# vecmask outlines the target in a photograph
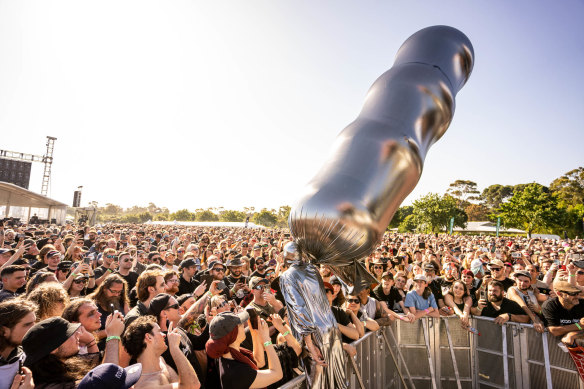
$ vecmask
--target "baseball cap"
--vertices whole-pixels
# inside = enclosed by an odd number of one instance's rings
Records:
[[[249,313],[245,310],[237,314],[230,312],[223,312],[219,314],[214,317],[210,324],[209,330],[210,334],[210,338],[214,340],[219,339],[225,336],[231,332],[235,328],[239,325],[245,323],[249,318]]]
[[[150,313],[153,315],[158,318],[160,314],[168,305],[168,303],[171,297],[169,294],[164,293],[160,293],[152,299],[149,308]]]
[[[504,263],[501,260],[497,259],[492,259],[488,265],[489,267],[494,266],[502,268],[504,267]]]
[[[140,378],[142,370],[142,363],[137,363],[124,368],[112,363],[105,363],[98,366],[85,375],[76,388],[81,389],[99,389],[103,388],[114,389],[130,389]]]
[[[579,268],[584,269],[584,260],[577,260],[572,262],[575,266]]]
[[[25,335],[22,341],[22,346],[26,356],[25,365],[29,366],[47,356],[66,341],[78,330],[81,325],[80,323],[72,323],[60,317],[53,317],[34,324]]]
[[[185,269],[183,268],[193,267],[197,265],[194,259],[190,258],[189,258],[182,261],[181,262],[179,266],[179,269]]]
[[[259,244],[255,244],[253,247],[254,250],[261,249],[261,245]]]
[[[244,262],[239,258],[235,258],[227,263],[228,268],[229,267],[233,267],[242,266],[244,265]]]
[[[529,278],[530,279],[531,279],[531,275],[528,271],[524,270],[518,270],[520,271],[515,271],[513,274],[513,276],[517,277],[518,276],[524,276]]]
[[[325,282],[323,283],[325,291],[328,290],[330,290],[334,292],[334,288],[333,288],[332,284],[329,283],[329,282]]]
[[[2,254],[9,253],[14,254],[16,251],[13,249],[9,249],[3,248],[1,249],[0,250],[0,255]]]
[[[414,281],[423,281],[427,282],[427,278],[423,275],[419,274],[414,277]]]
[[[429,262],[428,262],[423,265],[423,270],[426,270],[437,271],[437,270],[433,263]]]
[[[269,283],[269,280],[266,279],[261,277],[255,276],[251,278],[249,282],[249,287],[252,288],[256,287],[259,283],[263,282],[267,284]]]
[[[338,285],[342,285],[342,282],[335,276],[334,276],[330,278],[330,283],[333,285],[337,284]]]
[[[555,281],[553,284],[553,288],[557,293],[557,291],[570,292],[568,293],[580,292],[580,289],[566,281],[558,280],[560,281]]]
[[[49,251],[46,255],[47,258],[59,255],[60,257],[61,253],[59,251],[55,250],[50,250],[52,251]]]

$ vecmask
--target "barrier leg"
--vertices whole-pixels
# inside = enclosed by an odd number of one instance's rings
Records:
[[[457,363],[453,347],[451,336],[449,329],[449,324],[448,319],[443,319],[442,322],[444,323],[446,331],[449,347],[455,375],[457,383],[457,387],[458,389],[462,389],[459,372],[458,370]]]
[[[428,332],[429,319],[423,319],[422,326],[425,340],[427,353],[428,357],[430,373],[431,374],[432,386],[433,389],[437,389],[437,385],[435,371],[433,362],[431,354],[429,337]]]
[[[412,388],[415,388],[415,386],[412,379],[407,365],[402,353],[401,352],[398,341],[393,332],[393,329],[390,327],[388,327],[389,333],[394,343],[396,344],[398,357],[399,357],[402,363],[404,369],[407,375],[409,381]],[[388,341],[388,346],[391,351],[391,347],[389,347],[389,343]],[[404,387],[408,387],[405,384]],[[400,371],[398,368],[398,372]]]
[[[402,374],[395,356],[386,335],[384,331],[381,331],[381,333],[388,349],[395,366],[398,374],[401,380],[404,387],[405,388],[409,387],[405,384],[405,380]],[[412,386],[410,388],[415,389],[415,387],[408,372],[409,379]],[[399,349],[399,345],[396,344],[396,345]],[[391,331],[391,328],[388,329]],[[404,365],[405,367],[405,362]]]
[[[508,360],[507,337],[507,327],[504,323],[501,327],[502,333],[502,345],[503,357],[504,379],[504,386],[505,388],[509,388],[509,371]]]
[[[549,353],[549,349],[547,332],[543,332],[545,333],[541,334],[544,359],[544,363],[546,378],[546,384],[548,389],[553,389],[552,380],[550,362]]]

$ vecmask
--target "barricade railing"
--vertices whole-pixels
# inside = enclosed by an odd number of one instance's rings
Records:
[[[460,326],[460,320],[455,317],[437,319],[424,318],[412,324],[398,321],[389,326],[382,327],[377,331],[368,333],[362,338],[352,343],[358,352],[354,358],[347,358],[347,377],[350,389],[381,388],[454,388],[458,389],[475,388],[515,388],[519,389],[544,388],[565,388],[584,389],[584,385],[570,356],[557,345],[561,341],[549,333],[540,334],[534,330],[532,325],[509,322],[503,325],[495,324],[493,319],[480,317],[471,319],[471,325],[479,331],[480,335],[475,335]],[[305,379],[302,375],[280,387],[284,389],[305,388]]]

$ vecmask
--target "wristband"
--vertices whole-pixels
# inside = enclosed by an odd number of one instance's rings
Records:
[[[208,290],[207,294],[209,297],[209,298],[213,297],[213,295],[210,290],[209,292]]]
[[[78,274],[79,273],[72,272],[71,275],[73,275],[75,278]]]
[[[575,323],[575,326],[580,330],[582,330],[582,328],[580,324],[579,323]]]
[[[106,342],[110,341],[111,340],[117,340],[121,341],[121,340],[120,336],[109,336],[106,338]]]
[[[113,270],[108,268],[107,271],[111,272],[112,274],[113,272]]]
[[[569,274],[570,277],[576,277],[576,275],[574,274]]]
[[[264,347],[266,347],[274,344],[270,341],[268,341],[263,343]]]
[[[282,334],[284,337],[290,334],[290,331],[288,330],[286,331]]]
[[[424,309],[424,311],[427,315],[429,312],[429,308],[425,308],[427,309]]]

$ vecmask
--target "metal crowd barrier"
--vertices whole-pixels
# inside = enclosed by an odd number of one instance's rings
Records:
[[[412,324],[399,321],[375,331],[352,343],[358,354],[353,358],[348,358],[346,369],[350,389],[387,388],[427,388],[431,389],[444,388],[509,388],[526,389],[537,388],[584,389],[584,385],[569,354],[558,347],[559,339],[548,333],[539,334],[529,324],[509,323],[501,326],[494,323],[492,319],[479,317],[471,319],[471,325],[479,331],[481,335],[475,335],[462,328],[457,317],[435,319],[424,318]],[[296,389],[305,388],[305,377],[301,375],[279,388],[286,389]]]

